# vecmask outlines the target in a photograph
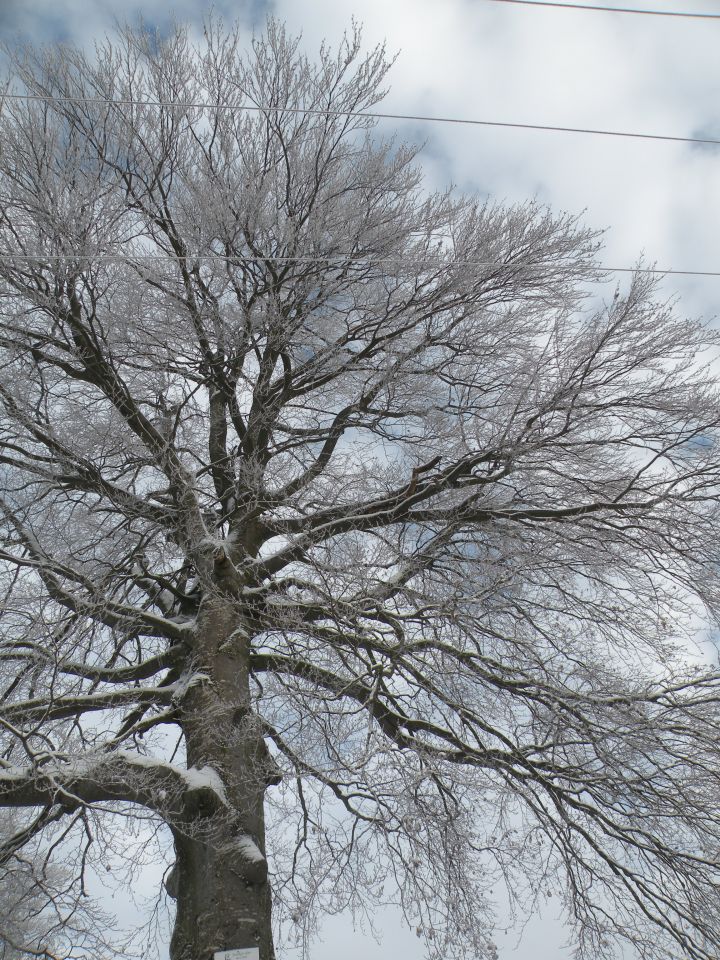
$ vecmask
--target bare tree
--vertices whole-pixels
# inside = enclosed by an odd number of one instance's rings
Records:
[[[29,842],[46,852],[76,842],[77,889],[111,825],[139,817],[170,828],[176,859],[164,883],[176,903],[172,960],[209,960],[216,951],[258,947],[260,960],[272,959],[270,875],[276,920],[305,938],[321,912],[399,901],[433,957],[493,958],[492,887],[506,881],[521,915],[549,893],[562,896],[583,957],[608,958],[624,939],[643,956],[712,960],[720,949],[719,676],[690,646],[719,616],[720,470],[717,448],[720,396],[711,363],[718,336],[654,300],[652,281],[641,272],[608,304],[592,293],[598,240],[572,218],[529,205],[509,208],[423,188],[414,148],[375,136],[370,113],[382,97],[388,66],[382,48],[363,56],[357,31],[312,64],[276,23],[244,53],[236,36],[211,23],[198,47],[181,28],[165,39],[130,29],[99,47],[93,61],[72,48],[17,53],[0,123],[0,419],[2,487],[2,675],[0,805],[27,809],[23,830],[6,839],[8,856]]]
[[[0,879],[0,959],[5,960],[23,960],[29,956],[52,957],[47,935],[40,921],[45,898],[35,888],[35,880],[32,870],[25,869],[21,860],[11,866],[6,864]]]
[[[76,886],[72,869],[59,865],[39,849],[38,819],[31,816],[23,822],[13,809],[4,809],[0,815],[0,835],[3,839],[2,858],[0,869],[0,960],[57,960],[61,954],[65,957],[94,957],[107,956],[114,952],[108,934],[112,933],[116,946],[122,949],[122,938],[112,928],[112,919]],[[62,947],[70,942],[74,946],[69,954]]]
[[[42,922],[42,911],[48,902],[37,885],[36,876],[37,872],[22,854],[16,857],[6,850],[0,880],[0,960],[21,960],[29,956],[51,956],[50,949],[51,936],[46,927],[52,924]],[[13,835],[18,837],[18,846],[25,840],[22,830],[16,822],[14,811],[3,811],[3,835]]]

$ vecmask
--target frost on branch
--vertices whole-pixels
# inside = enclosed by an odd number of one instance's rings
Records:
[[[273,960],[272,900],[277,936],[307,944],[322,916],[348,908],[371,921],[377,903],[398,902],[432,958],[496,957],[493,908],[506,887],[521,921],[550,894],[562,903],[582,960],[606,960],[623,940],[646,960],[714,960],[720,952],[718,791],[720,675],[694,644],[714,634],[720,618],[720,483],[717,333],[659,303],[651,278],[640,271],[615,298],[596,287],[598,238],[572,217],[530,203],[511,207],[424,187],[415,146],[383,139],[369,115],[383,97],[389,65],[381,48],[363,54],[357,30],[311,62],[277,22],[244,50],[239,35],[211,21],[198,47],[181,27],[162,38],[124,29],[89,56],[69,48],[15,53],[9,87],[34,97],[3,102],[0,123],[0,803],[21,818],[3,833],[0,870],[26,856],[38,883],[61,854],[72,868],[65,887],[82,903],[89,864],[113,872],[132,830],[160,831],[176,862],[165,882],[176,904],[171,960],[203,960],[238,943],[258,944],[262,960]],[[96,936],[81,960],[104,956]],[[57,886],[43,890],[44,904],[60,903]]]

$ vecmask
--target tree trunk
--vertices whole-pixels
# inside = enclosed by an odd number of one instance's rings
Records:
[[[214,804],[214,809],[203,808],[190,790],[185,796],[182,811],[173,826],[177,859],[168,888],[177,901],[177,914],[171,944],[171,960],[212,960],[214,952],[244,948],[258,948],[260,960],[274,960],[271,927],[271,895],[265,858],[264,793],[269,784],[278,781],[258,722],[250,707],[249,672],[249,636],[233,605],[219,598],[203,604],[198,618],[197,645],[199,670],[209,678],[190,688],[182,702],[183,728],[185,732],[188,768],[212,768],[222,781],[225,802]],[[215,778],[206,769],[204,777]]]

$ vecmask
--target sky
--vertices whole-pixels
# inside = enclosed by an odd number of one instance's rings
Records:
[[[249,35],[272,13],[302,35],[306,51],[314,53],[323,37],[335,42],[354,17],[363,23],[367,46],[386,40],[390,54],[398,53],[383,110],[394,113],[720,138],[720,72],[717,67],[720,22],[539,7],[481,0],[215,0],[214,10],[228,21],[239,19]],[[457,185],[460,189],[510,203],[534,198],[557,209],[583,214],[587,225],[607,230],[602,262],[612,267],[632,267],[641,257],[646,265],[690,271],[719,271],[718,226],[720,215],[720,147],[658,141],[412,121],[382,121],[380,131],[425,144],[422,160],[430,186]],[[0,0],[0,37],[6,41],[71,42],[88,46],[110,28],[116,15],[131,20],[140,15],[162,29],[174,18],[199,25],[209,7],[193,0],[112,3],[89,0]],[[412,960],[423,957],[420,943],[391,910],[378,915],[377,926],[384,938],[381,945],[355,931],[346,916],[329,920],[310,960],[379,960],[393,954]],[[500,960],[563,960],[570,957],[562,924],[550,907],[542,918],[531,918],[518,945],[518,933],[499,938]],[[712,320],[720,315],[720,278],[670,276],[661,281],[661,295],[676,298],[679,312]],[[632,5],[645,9],[720,13],[720,0],[635,0]],[[628,284],[628,274],[609,275],[609,284]],[[601,0],[609,5],[628,6],[620,0]]]

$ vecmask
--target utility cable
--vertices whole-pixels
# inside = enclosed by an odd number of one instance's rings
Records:
[[[170,101],[65,97],[57,97],[46,95],[0,93],[0,109],[4,100],[18,100],[115,106],[152,107],[241,111],[263,113],[333,116],[343,116],[365,119],[384,119],[531,130],[556,132],[658,141],[720,146],[720,138],[643,133],[603,129],[464,118],[369,111],[352,111],[319,109],[298,107],[233,104],[216,104],[200,101]]]
[[[104,262],[114,262],[132,265],[138,262],[157,262],[168,263],[176,260],[233,263],[321,264],[343,266],[349,263],[372,266],[379,265],[408,265],[430,267],[479,267],[491,269],[514,268],[535,270],[559,266],[552,263],[521,263],[484,261],[469,259],[450,259],[443,261],[429,258],[399,257],[365,257],[357,255],[311,256],[251,256],[241,255],[235,256],[195,253],[178,258],[171,255],[138,254],[132,255],[84,254],[44,255],[19,254],[0,250],[0,260],[16,260],[33,263],[37,261],[50,262],[79,261]],[[598,273],[619,273],[668,276],[720,277],[720,271],[711,271],[648,267],[617,267],[587,264],[585,269]]]
[[[601,5],[569,2],[565,3],[552,0],[487,0],[491,2],[509,3],[518,5],[589,11],[618,13],[693,19],[720,20],[720,14],[703,13],[699,12],[669,11],[623,7],[605,6]]]

